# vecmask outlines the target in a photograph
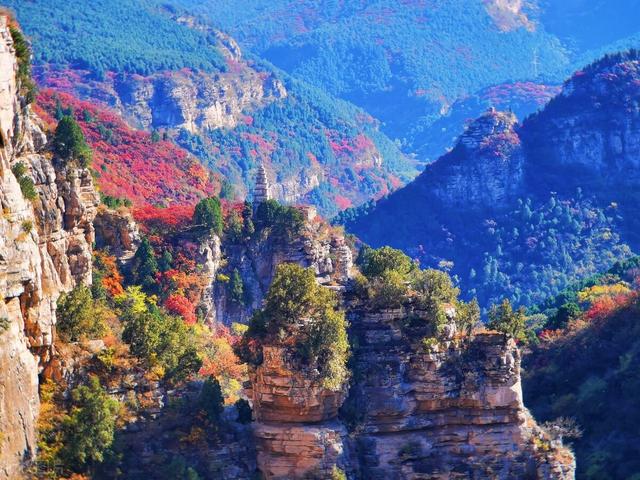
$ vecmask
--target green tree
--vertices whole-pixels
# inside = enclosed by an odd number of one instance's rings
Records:
[[[150,366],[160,366],[164,372],[164,378],[175,383],[185,380],[194,373],[198,371],[202,363],[197,351],[195,336],[193,329],[184,323],[180,318],[168,315],[161,309],[142,292],[128,289],[126,296],[120,302],[124,309],[122,317],[125,324],[122,335],[123,340],[128,344],[132,354],[142,359]]]
[[[158,131],[154,129],[151,134],[151,139],[152,143],[156,143],[160,141],[161,139],[161,137]]]
[[[201,200],[195,207],[193,218],[193,224],[200,227],[204,227],[210,230],[216,234],[221,236],[223,229],[223,218],[221,205],[219,199],[215,197],[212,197]]]
[[[251,237],[255,231],[255,227],[253,221],[253,208],[251,203],[245,200],[242,212],[243,224],[243,233],[246,238]]]
[[[415,265],[410,258],[401,251],[390,247],[382,247],[378,249],[373,249],[369,247],[364,247],[360,252],[358,256],[357,261],[362,273],[369,278],[380,276],[386,271],[394,270],[403,275],[407,275],[415,269]]]
[[[158,271],[158,265],[153,247],[146,236],[142,240],[133,258],[130,269],[132,283],[138,284],[146,288],[153,288],[156,284],[156,279],[155,277]]]
[[[229,290],[232,301],[239,304],[244,304],[245,295],[243,282],[239,272],[237,268],[232,273],[229,285]]]
[[[347,323],[343,312],[337,309],[338,301],[335,293],[317,284],[313,268],[306,269],[296,264],[286,263],[278,266],[277,270],[264,302],[264,307],[254,314],[248,329],[235,351],[246,362],[256,365],[261,362],[260,345],[265,342],[282,344],[303,364],[313,366],[319,373],[319,377],[326,388],[337,390],[343,385],[348,376],[346,364],[349,354],[349,347],[346,330]],[[258,347],[256,352],[251,346],[257,343]]]
[[[91,376],[87,385],[80,386],[72,391],[72,407],[69,415],[64,420],[62,426],[63,447],[61,455],[67,465],[72,466],[74,470],[81,471],[92,470],[105,459],[105,454],[113,444],[116,420],[116,415],[119,409],[119,404],[104,391],[97,376]]]
[[[212,425],[217,426],[220,422],[221,416],[224,410],[224,399],[221,387],[216,377],[210,376],[205,381],[202,388],[199,399],[200,408],[206,413],[208,419]]]
[[[98,338],[105,334],[107,328],[104,320],[103,307],[94,302],[91,291],[87,286],[79,285],[70,292],[62,294],[58,300],[57,309],[57,331],[62,339],[66,341],[77,341],[83,338]]]
[[[92,152],[90,148],[87,144],[83,133],[79,125],[72,116],[65,115],[59,122],[54,135],[53,142],[54,151],[65,160],[75,160],[79,161],[80,165],[86,168],[90,165],[92,158]]]
[[[525,336],[525,328],[526,312],[524,307],[520,307],[519,309],[514,311],[513,307],[508,299],[504,299],[502,303],[498,306],[494,305],[490,308],[489,317],[488,328],[494,330],[504,333],[518,340],[524,340]]]
[[[23,195],[26,199],[31,201],[35,200],[38,196],[33,180],[28,176],[26,175],[27,171],[27,168],[23,162],[17,162],[12,168],[11,170],[19,184],[21,191]]]

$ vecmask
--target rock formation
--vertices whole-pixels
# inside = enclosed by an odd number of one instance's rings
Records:
[[[263,363],[252,371],[248,396],[252,400],[256,421],[254,432],[258,454],[258,466],[266,479],[329,478],[334,468],[339,468],[350,478],[385,479],[442,479],[459,478],[514,479],[518,478],[573,479],[575,465],[573,455],[539,428],[523,404],[520,380],[520,355],[514,341],[499,333],[479,332],[470,337],[456,335],[455,329],[448,327],[437,345],[427,348],[408,326],[413,319],[425,314],[408,306],[402,309],[374,312],[357,309],[350,311],[353,383],[339,420],[335,414],[345,397],[343,392],[328,392],[293,367],[281,348],[265,346]]]
[[[283,348],[266,346],[263,350],[264,362],[251,373],[252,388],[249,393],[255,413],[254,435],[258,452],[257,461],[258,467],[266,479],[286,479],[301,478],[310,473],[320,478],[329,478],[333,469],[338,465],[346,467],[345,443],[348,431],[337,419],[339,408],[344,400],[346,391],[342,390],[336,392],[326,389],[293,367]]]
[[[253,312],[260,307],[278,265],[282,263],[297,263],[305,267],[312,267],[315,271],[319,282],[326,284],[344,285],[352,275],[353,255],[342,233],[334,230],[327,224],[315,216],[315,210],[311,207],[301,207],[306,216],[304,227],[298,236],[290,237],[271,234],[267,235],[257,235],[242,242],[222,242],[216,237],[206,239],[201,242],[198,263],[203,266],[203,272],[210,282],[205,292],[203,303],[207,310],[207,322],[220,322],[228,325],[234,322],[247,323]],[[247,300],[243,305],[233,302],[228,293],[227,283],[217,281],[224,259],[228,274],[237,269],[241,277]]]
[[[115,210],[100,206],[94,221],[94,225],[96,236],[96,248],[108,248],[111,254],[115,255],[121,263],[125,263],[132,258],[140,243],[141,237],[138,227],[130,212],[125,209],[119,210]]]
[[[470,338],[451,337],[428,351],[407,330],[408,317],[421,314],[400,309],[380,312],[354,312],[351,318],[354,349],[354,384],[351,390],[349,402],[351,420],[357,424],[356,442],[360,474],[369,479],[530,478],[564,479],[573,478],[574,460],[570,452],[560,445],[551,442],[537,425],[523,404],[520,380],[520,355],[514,341],[499,333],[479,333]]]
[[[0,295],[3,300],[0,304],[0,431],[0,478],[16,478],[21,464],[32,458],[35,450],[35,423],[39,408],[38,389],[38,373],[51,357],[54,335],[56,301],[61,292],[70,290],[78,283],[89,283],[91,279],[91,246],[94,239],[93,221],[98,201],[88,169],[70,167],[45,152],[46,138],[35,115],[31,111],[21,91],[22,86],[17,76],[17,62],[7,18],[2,16],[0,21],[0,182]],[[31,201],[24,197],[18,180],[12,171],[20,163],[26,171],[20,175],[24,184],[28,176],[34,183],[38,197]]]

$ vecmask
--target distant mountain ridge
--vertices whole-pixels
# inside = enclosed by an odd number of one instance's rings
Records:
[[[636,250],[639,246],[635,212],[640,204],[637,188],[640,177],[640,63],[638,51],[606,57],[574,75],[545,109],[518,125],[512,113],[490,111],[471,124],[454,149],[431,165],[411,184],[377,203],[339,216],[349,230],[373,245],[389,244],[401,248],[430,264],[455,262],[452,270],[470,294],[478,294],[484,304],[506,294],[519,303],[530,304],[542,300],[572,279],[601,270],[630,253],[626,243]]]

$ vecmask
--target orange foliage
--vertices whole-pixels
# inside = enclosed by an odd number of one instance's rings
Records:
[[[97,261],[105,271],[105,275],[102,279],[101,282],[103,286],[111,296],[116,296],[123,293],[124,291],[122,284],[123,278],[118,269],[115,257],[108,255],[104,252],[96,251],[95,256]]]
[[[172,294],[167,299],[164,304],[167,310],[171,313],[182,317],[186,324],[191,325],[195,324],[197,320],[195,313],[195,306],[190,300],[183,296],[178,294]]]

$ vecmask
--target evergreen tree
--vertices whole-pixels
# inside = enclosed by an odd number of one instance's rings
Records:
[[[229,285],[231,300],[239,304],[244,304],[244,287],[242,279],[239,272],[237,268],[232,273]]]
[[[78,124],[72,116],[65,115],[59,122],[54,135],[53,143],[54,151],[65,160],[78,160],[81,166],[88,167],[92,159],[92,152],[86,142],[83,132]]]
[[[253,221],[253,208],[251,203],[245,200],[242,212],[243,224],[243,232],[244,236],[248,238],[252,236],[255,231],[255,227]]]
[[[106,452],[111,448],[114,438],[116,416],[119,409],[118,402],[110,397],[102,387],[99,380],[96,376],[91,376],[88,383],[73,390],[72,395],[73,406],[69,415],[64,419],[62,431],[63,443],[62,455],[67,465],[71,465],[75,470],[82,471],[92,470],[104,460]]]
[[[517,340],[523,340],[525,337],[525,325],[526,315],[524,307],[514,311],[509,299],[505,299],[499,306],[493,305],[489,313],[489,321],[487,325],[489,329],[495,330],[506,334]]]
[[[196,205],[193,217],[193,224],[197,226],[206,228],[218,235],[221,235],[223,230],[223,218],[221,205],[219,199],[215,197],[211,197],[202,200]]]
[[[150,288],[156,285],[156,281],[155,277],[158,271],[158,265],[153,248],[146,236],[142,241],[135,254],[131,266],[131,273],[132,283],[141,285],[146,288]]]
[[[215,377],[211,376],[205,380],[201,391],[199,400],[201,409],[206,413],[208,418],[212,425],[216,426],[219,424],[222,413],[224,410],[224,399],[222,393],[221,387],[218,381]]]

